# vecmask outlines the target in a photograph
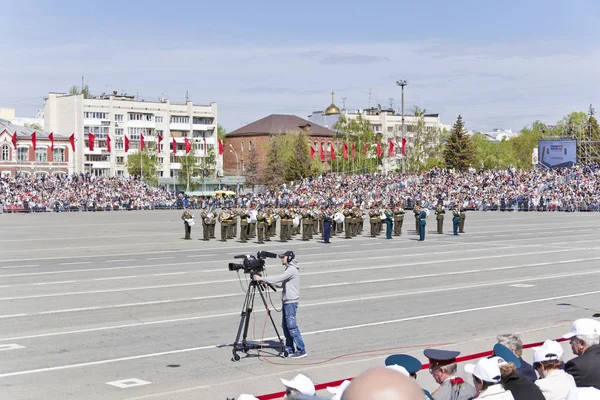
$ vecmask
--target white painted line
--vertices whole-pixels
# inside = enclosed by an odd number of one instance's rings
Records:
[[[118,381],[106,382],[106,384],[119,388],[124,389],[141,386],[151,384],[151,382],[146,381],[135,378],[132,378],[128,379],[120,380]]]
[[[77,262],[67,262],[59,263],[59,265],[69,265],[86,264],[90,264],[93,262],[89,261],[79,261]]]
[[[312,335],[358,329],[368,327],[387,325],[410,321],[427,319],[445,316],[462,314],[493,309],[497,309],[564,299],[582,297],[592,295],[600,294],[600,291],[595,291],[543,298],[510,303],[499,304],[487,306],[436,313],[391,320],[340,327],[308,332],[303,332],[303,335]],[[107,359],[75,364],[70,364],[52,367],[29,370],[18,371],[0,374],[0,378],[26,375],[79,368],[149,358],[177,354],[194,352],[218,348],[221,344],[175,350],[111,359]],[[265,340],[274,340],[274,337],[262,339]]]
[[[50,282],[43,282],[31,284],[34,285],[39,286],[55,284],[59,284],[72,283],[76,282],[75,280],[72,280],[68,281]]]
[[[215,253],[212,253],[210,254],[191,255],[186,256],[189,258],[193,258],[204,257],[218,255]]]
[[[91,281],[100,281],[115,280],[128,279],[139,278],[139,275],[134,275],[136,276],[119,276],[115,277],[97,278],[91,279]],[[82,281],[77,281],[80,282]]]
[[[137,261],[134,259],[119,259],[115,260],[108,260],[104,261],[107,263],[122,262],[126,262]]]
[[[155,260],[172,259],[176,257],[171,256],[167,256],[169,257],[156,257],[146,258],[146,260]]]
[[[191,273],[191,271],[183,271],[181,272],[176,272],[166,273],[152,274],[152,276],[165,276],[182,275]]]
[[[508,285],[512,287],[523,288],[528,288],[536,286],[532,284],[511,284],[513,285]]]
[[[0,345],[0,351],[6,351],[8,350],[23,349],[27,347],[21,345],[15,344],[7,344],[3,345]]]
[[[372,243],[360,244],[363,246],[367,246],[380,245],[383,243],[374,242]]]
[[[349,247],[353,247],[350,245],[334,245],[330,247],[334,248],[338,248]]]
[[[1,269],[7,269],[22,268],[26,268],[37,267],[40,265],[38,264],[30,264],[28,265],[23,265],[5,266],[1,267]]]
[[[29,314],[13,314],[11,315],[6,315],[0,316],[0,318],[10,318],[26,316]]]

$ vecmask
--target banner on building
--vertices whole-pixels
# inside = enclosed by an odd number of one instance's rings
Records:
[[[549,168],[561,168],[570,167],[577,163],[577,140],[540,140],[538,143],[538,155],[540,164]]]

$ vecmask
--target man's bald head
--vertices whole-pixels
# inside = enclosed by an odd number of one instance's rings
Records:
[[[388,368],[383,367],[379,367],[368,370],[355,378],[343,393],[342,400],[423,400],[424,396],[422,389],[416,384],[414,380],[400,373]]]

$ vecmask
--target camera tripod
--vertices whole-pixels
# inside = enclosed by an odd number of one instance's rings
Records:
[[[274,292],[276,289],[270,284],[253,280],[253,275],[251,275],[251,281],[249,284],[241,314],[241,318],[236,337],[234,342],[232,351],[233,355],[232,361],[239,361],[240,359],[238,352],[248,353],[249,350],[253,350],[265,348],[278,349],[282,357],[287,357],[289,354],[276,326],[265,298],[265,293],[267,290],[267,284]],[[259,343],[248,343],[247,337],[251,315],[253,310],[256,292],[258,292],[261,298],[268,316],[277,336],[279,343],[278,345],[270,345]]]

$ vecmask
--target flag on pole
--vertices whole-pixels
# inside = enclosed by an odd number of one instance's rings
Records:
[[[389,143],[389,156],[394,156],[394,144],[392,140],[390,140]]]
[[[207,148],[206,137],[203,137],[204,151],[205,156],[207,153]]]
[[[352,143],[352,158],[356,158],[355,145],[356,144]]]
[[[401,144],[402,142],[402,147],[401,152],[402,156],[405,156],[405,152],[407,140],[404,138],[403,137]]]
[[[54,149],[54,139],[53,132],[51,132],[48,137],[51,142],[51,150],[53,153]]]
[[[110,153],[111,151],[111,139],[109,135],[107,135],[107,152]]]
[[[330,144],[330,156],[331,160],[335,160],[336,158],[335,154],[335,150],[332,144]]]
[[[140,134],[140,151],[144,151],[145,145],[145,139],[143,135],[144,134]]]
[[[36,150],[37,146],[37,135],[36,131],[34,131],[31,136],[32,143],[34,151]]]
[[[124,149],[126,154],[129,150],[129,148],[130,142],[129,144],[129,139],[125,134],[124,139]]]
[[[74,132],[69,138],[69,139],[72,149],[73,153],[75,150],[75,139]]]
[[[343,157],[344,159],[348,159],[348,147],[347,143],[344,143],[343,148]]]
[[[157,153],[160,153],[161,151],[161,143],[163,139],[163,137],[159,135],[157,137]]]
[[[365,157],[367,156],[368,152],[368,146],[366,142],[364,145],[364,153]]]
[[[176,141],[174,137],[172,137],[172,153],[175,154],[177,150],[177,145]]]
[[[321,143],[320,150],[320,155],[319,153],[320,159],[321,161],[325,161],[325,155],[323,147],[323,146]]]
[[[13,135],[11,140],[13,145],[14,149],[17,149],[17,132],[15,131]]]
[[[310,158],[312,162],[314,160],[315,150],[312,145],[311,147],[310,145]]]
[[[218,138],[218,153],[219,155],[223,155],[223,143],[220,138],[219,140]]]
[[[90,151],[93,151],[94,149],[95,135],[91,133],[88,133],[88,146]]]
[[[377,157],[381,157],[382,155],[382,150],[380,142],[377,142]]]
[[[185,149],[187,155],[191,150],[191,146],[190,142],[186,136],[185,141]]]

